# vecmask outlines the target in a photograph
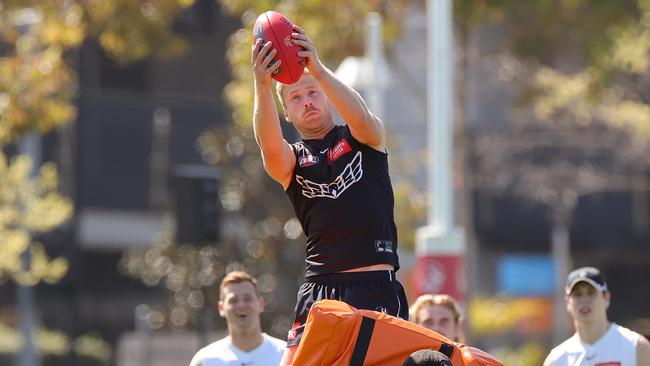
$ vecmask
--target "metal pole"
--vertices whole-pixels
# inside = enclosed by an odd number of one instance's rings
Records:
[[[451,182],[452,178],[451,159],[453,119],[453,63],[451,9],[451,0],[433,0],[428,2],[428,19],[427,36],[428,68],[427,73],[428,105],[427,109],[428,123],[427,137],[429,149],[428,169],[429,173],[428,180],[429,201],[428,224],[439,229],[443,233],[451,232],[452,226],[452,195]]]
[[[33,286],[17,284],[17,304],[20,330],[23,337],[23,347],[18,356],[18,366],[40,366],[41,362],[40,358],[34,344],[33,336],[37,323],[34,301],[34,295]],[[35,177],[41,164],[41,148],[39,136],[35,133],[30,133],[23,138],[19,145],[19,153],[27,155],[31,158],[33,163],[31,177]],[[31,266],[31,257],[30,246],[28,246],[21,256],[23,271],[29,271]]]
[[[452,10],[451,0],[428,0],[427,5],[427,114],[428,174],[427,187],[429,195],[428,208],[428,225],[417,230],[416,235],[416,252],[415,285],[416,293],[445,292],[462,301],[465,287],[463,260],[465,249],[465,237],[462,229],[454,226],[453,221],[452,158],[453,118],[453,64],[454,60],[453,45]]]
[[[382,29],[383,25],[381,17],[378,13],[367,13],[366,20],[366,58],[369,64],[369,79],[366,90],[369,109],[382,120],[384,116],[383,89],[381,70],[381,64],[383,60],[383,44]]]

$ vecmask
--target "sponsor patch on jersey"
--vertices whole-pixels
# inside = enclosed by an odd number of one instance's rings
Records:
[[[351,149],[349,143],[345,139],[341,139],[338,143],[327,152],[327,157],[328,165],[330,165],[336,160],[343,155],[353,150]]]
[[[593,366],[621,366],[621,363],[619,362],[606,362],[602,363],[597,363]]]
[[[296,322],[294,323],[293,323],[292,327],[288,332],[287,340],[289,341],[294,340],[297,336],[297,332],[298,328],[302,325],[300,324],[302,323]]]
[[[394,249],[393,248],[393,244],[391,241],[387,240],[375,240],[375,244],[376,252],[381,253],[393,253]]]
[[[315,164],[319,161],[318,157],[313,155],[306,155],[301,157],[300,157],[298,162],[300,168],[311,166]]]

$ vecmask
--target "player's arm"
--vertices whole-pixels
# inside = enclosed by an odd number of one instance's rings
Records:
[[[650,366],[650,342],[645,337],[641,336],[637,344],[637,366]]]
[[[382,121],[370,112],[365,102],[356,91],[344,83],[330,70],[320,62],[315,47],[306,34],[299,26],[294,25],[293,42],[305,49],[297,54],[306,58],[306,66],[323,90],[334,107],[348,125],[354,138],[360,142],[381,151],[385,151],[384,127]]]
[[[261,151],[264,167],[269,176],[280,183],[286,189],[290,183],[295,162],[295,157],[289,144],[283,137],[271,86],[272,82],[271,73],[281,65],[280,59],[270,66],[277,49],[269,51],[271,47],[271,42],[267,42],[260,50],[262,39],[257,39],[252,50],[252,65],[254,73],[254,102],[253,123],[255,139]]]

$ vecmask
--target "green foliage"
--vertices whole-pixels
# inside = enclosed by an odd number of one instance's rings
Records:
[[[0,147],[30,131],[44,132],[73,120],[77,114],[73,103],[78,83],[72,55],[84,39],[97,38],[104,51],[111,57],[120,62],[131,62],[151,56],[171,56],[183,51],[187,43],[174,33],[171,26],[181,11],[192,4],[195,0],[109,0],[73,1],[61,0],[43,1],[32,0],[28,1],[6,1],[0,4],[0,87]]]
[[[602,55],[594,67],[586,67],[578,72],[570,74],[548,68],[542,68],[538,71],[534,80],[534,85],[538,92],[534,105],[537,116],[546,119],[555,118],[558,114],[567,113],[586,123],[593,120],[605,121],[612,126],[629,129],[639,136],[650,138],[650,103],[647,92],[650,88],[650,0],[638,0],[638,6],[642,11],[638,19],[610,26],[605,33],[611,47],[606,55]]]
[[[28,157],[18,156],[9,162],[0,151],[0,212],[0,235],[3,239],[2,248],[3,254],[0,258],[0,282],[10,279],[24,285],[33,285],[41,281],[51,283],[56,282],[67,272],[68,264],[65,258],[49,259],[42,245],[38,243],[31,243],[32,234],[50,231],[71,217],[73,208],[71,201],[58,193],[58,177],[56,169],[51,163],[43,164],[37,177],[31,178],[32,162]],[[30,250],[32,259],[30,268],[22,268],[21,255],[25,250]]]

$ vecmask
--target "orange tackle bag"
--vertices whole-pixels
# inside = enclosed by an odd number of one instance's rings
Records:
[[[357,309],[343,302],[332,300],[322,300],[312,305],[305,324],[305,329],[293,359],[293,366],[400,366],[411,353],[421,349],[434,349],[446,354],[451,360],[454,366],[503,366],[502,362],[487,353],[476,348],[452,341],[435,332],[403,319],[375,311]]]

